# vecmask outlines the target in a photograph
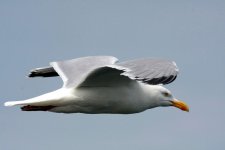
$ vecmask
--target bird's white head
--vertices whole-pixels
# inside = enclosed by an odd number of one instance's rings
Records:
[[[154,98],[157,102],[158,106],[173,106],[187,112],[189,111],[189,109],[188,105],[181,101],[174,98],[170,91],[164,87],[159,85],[155,85],[152,91],[152,93],[154,96]]]

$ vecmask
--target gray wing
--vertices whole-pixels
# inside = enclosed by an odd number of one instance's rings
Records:
[[[76,87],[85,80],[88,75],[94,70],[99,68],[114,64],[117,60],[117,58],[110,56],[92,56],[88,57],[84,57],[70,60],[58,62],[54,62],[50,63],[50,64],[59,75],[62,79],[64,83],[63,87]]]
[[[145,83],[154,85],[159,84],[166,84],[170,83],[175,80],[176,77],[178,73],[178,69],[175,63],[176,62],[166,60],[154,59],[137,59],[139,60],[134,60],[113,64],[115,65],[109,65],[104,67],[98,68],[89,73],[89,74],[82,83],[80,83],[79,87],[95,87],[118,86],[127,85],[132,83],[138,81]]]
[[[125,72],[121,75],[125,75],[133,79],[149,84],[154,84],[152,85],[161,84],[168,84],[175,80],[177,76],[178,72],[178,69],[175,62],[167,60],[159,59],[153,59],[147,58],[149,59],[140,59],[122,62],[115,64],[121,67],[127,68],[126,72]]]
[[[127,84],[129,79],[140,81],[149,84],[166,84],[170,83],[176,79],[178,73],[178,69],[175,62],[166,60],[158,59],[140,59],[128,61],[123,62],[114,64],[118,60],[114,57],[106,56],[96,56],[94,57],[89,57],[81,58],[60,62],[54,62],[52,67],[46,67],[34,69],[29,75],[29,77],[34,77],[38,76],[47,77],[58,76],[61,71],[61,76],[64,82],[64,86],[69,84],[79,86],[115,86],[115,82],[120,83],[126,81]],[[63,79],[65,75],[67,79]],[[82,73],[79,72],[83,69]],[[85,67],[87,70],[83,70]],[[82,75],[82,77],[78,76]],[[102,60],[99,62],[97,61]]]

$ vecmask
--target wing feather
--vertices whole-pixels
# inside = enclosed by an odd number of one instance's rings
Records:
[[[65,61],[55,62],[50,63],[51,67],[45,67],[36,69],[31,72],[30,77],[42,76],[43,77],[55,76],[59,75],[62,79],[64,83],[64,87],[90,86],[106,86],[107,84],[110,86],[114,85],[115,82],[120,82],[124,81],[128,82],[128,79],[142,82],[148,84],[168,84],[172,82],[176,79],[178,73],[178,69],[175,62],[167,60],[147,58],[148,59],[139,59],[133,60],[117,63],[117,58],[110,56],[91,56],[89,57],[84,57]],[[126,78],[123,77],[126,76]]]
[[[63,87],[68,87],[68,88],[72,87],[76,87],[85,80],[85,79],[93,70],[109,65],[114,64],[117,60],[117,58],[110,56],[90,56],[88,57],[84,57],[70,60],[58,62],[54,62],[50,63],[50,64],[59,75],[62,79],[64,84]]]
[[[168,84],[175,80],[178,74],[178,69],[175,63],[175,62],[167,60],[162,59],[158,59],[149,58],[145,59],[140,59],[122,62],[117,64],[116,65],[127,68],[131,71],[126,72],[126,75],[130,75],[135,76],[138,81],[141,81],[148,84],[154,84],[152,85],[159,84]]]

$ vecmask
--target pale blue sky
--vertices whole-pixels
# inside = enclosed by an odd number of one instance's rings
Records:
[[[224,97],[225,87],[225,0],[210,0],[191,0],[187,1],[181,0],[173,1],[161,0],[154,1],[148,0],[42,0],[37,1],[31,0],[0,0],[0,59],[1,69],[0,88],[1,94],[0,119],[1,123],[0,130],[0,150],[23,150],[30,149],[35,150],[88,149],[97,150],[101,149],[114,150],[138,150],[152,149],[157,150],[208,150],[225,148],[225,101]],[[7,108],[3,106],[4,101],[25,99],[60,88],[62,83],[61,78],[35,79],[29,79],[25,77],[30,69],[47,65],[51,61],[68,59],[90,55],[112,55],[122,60],[145,57],[159,57],[175,60],[180,69],[179,77],[172,84],[165,86],[172,91],[175,97],[184,101],[190,106],[190,113],[186,113],[174,108],[157,108],[133,115],[114,115],[58,114],[46,112],[23,112],[17,107]]]

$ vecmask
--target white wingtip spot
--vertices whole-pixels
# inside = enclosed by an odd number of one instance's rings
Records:
[[[173,65],[177,68],[175,69],[178,73],[179,71],[179,69],[176,63],[176,62],[173,61],[173,63],[172,61]]]

